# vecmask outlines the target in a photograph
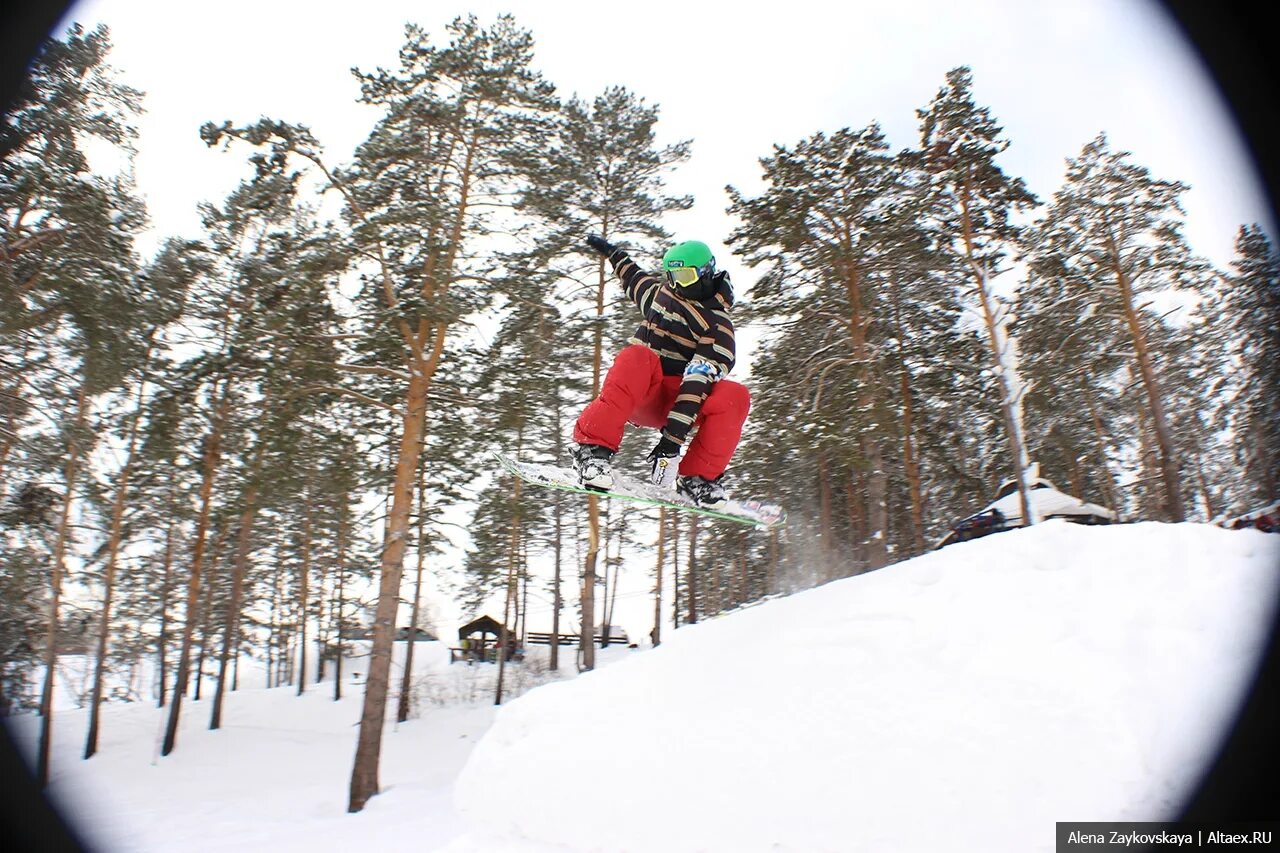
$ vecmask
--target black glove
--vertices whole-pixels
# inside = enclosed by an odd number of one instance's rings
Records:
[[[646,459],[651,465],[650,474],[650,482],[658,486],[673,487],[677,476],[678,460],[682,446],[664,433]]]
[[[586,237],[586,243],[589,248],[607,258],[615,251],[616,247],[598,235],[591,234]]]
[[[723,294],[728,302],[732,303],[734,300],[734,294],[728,271],[726,270],[719,270],[713,277],[714,290]]]

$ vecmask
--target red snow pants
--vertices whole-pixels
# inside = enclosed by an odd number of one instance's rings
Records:
[[[626,423],[659,429],[665,426],[684,377],[663,375],[659,358],[650,348],[634,343],[620,351],[606,375],[600,395],[585,408],[575,424],[572,437],[576,443],[602,445],[616,452],[620,445]],[[679,467],[680,475],[715,479],[724,472],[738,444],[750,407],[750,396],[747,388],[739,383],[723,379],[714,383],[694,422],[697,433],[689,444]]]

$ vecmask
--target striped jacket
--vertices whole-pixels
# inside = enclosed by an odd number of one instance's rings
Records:
[[[734,301],[731,289],[720,282],[714,295],[703,302],[684,299],[655,275],[644,272],[623,250],[616,248],[608,258],[626,294],[640,309],[645,318],[630,340],[648,347],[659,356],[664,376],[684,376],[664,433],[679,444],[685,442],[700,409],[715,382],[729,373],[735,362],[734,326],[728,312]]]

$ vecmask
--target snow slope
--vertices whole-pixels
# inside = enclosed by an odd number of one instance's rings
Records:
[[[186,703],[178,751],[156,757],[165,712],[145,704],[110,704],[104,710],[102,750],[92,761],[80,761],[86,712],[66,710],[55,716],[52,788],[103,851],[298,851],[402,850],[647,853],[661,851],[1050,851],[1056,820],[1158,819],[1175,809],[1236,705],[1276,599],[1280,536],[1199,525],[1144,524],[1089,528],[1053,522],[985,538],[676,631],[657,650],[608,649],[596,671],[538,687],[496,710],[490,703],[493,667],[449,665],[442,643],[420,644],[415,659],[422,716],[386,730],[379,795],[358,815],[344,812],[361,699],[357,684],[335,703],[331,684],[312,687],[299,699],[289,687],[230,693],[222,731],[207,731],[209,700]],[[18,741],[33,753],[37,721],[13,720]]]
[[[954,546],[874,573],[851,578],[677,632],[659,649],[572,681],[540,687],[502,709],[455,784],[455,803],[474,828],[448,850],[517,849],[520,839],[577,850],[632,851],[1020,851],[1052,849],[1056,820],[1154,820],[1173,816],[1237,707],[1275,604],[1280,537],[1190,524],[1088,527],[1052,522]]]
[[[92,760],[81,761],[88,709],[71,707],[65,697],[54,719],[51,792],[89,843],[105,853],[165,853],[269,851],[273,853],[409,849],[436,850],[466,829],[451,803],[451,785],[474,745],[492,722],[495,666],[448,664],[448,648],[440,642],[416,643],[414,671],[417,717],[397,725],[394,696],[389,703],[381,760],[381,793],[358,815],[346,813],[348,789],[363,696],[363,681],[356,674],[368,661],[348,660],[341,701],[333,700],[333,683],[309,684],[301,697],[294,687],[243,689],[226,695],[222,729],[209,731],[210,698],[184,702],[177,750],[162,758],[158,748],[169,710],[150,703],[108,703],[103,707],[100,751]],[[7,721],[18,746],[30,757],[35,756],[39,719],[27,714]],[[506,690],[511,696],[544,675],[514,668],[507,671]],[[396,643],[393,671],[398,686],[405,643]],[[615,648],[600,655],[605,664],[623,657],[628,650]],[[261,674],[245,670],[244,683],[261,682]],[[573,671],[571,650],[561,673],[566,677]],[[79,681],[68,661],[68,682]]]

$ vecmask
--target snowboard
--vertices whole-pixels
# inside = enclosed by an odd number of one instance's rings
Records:
[[[665,489],[614,470],[615,488],[608,491],[589,489],[580,484],[577,472],[570,468],[551,464],[522,461],[496,451],[494,455],[503,469],[529,483],[549,488],[584,494],[595,494],[603,497],[647,505],[665,507],[766,529],[778,528],[785,524],[786,512],[779,506],[754,500],[730,500],[715,509],[700,506],[689,498],[670,489]]]

